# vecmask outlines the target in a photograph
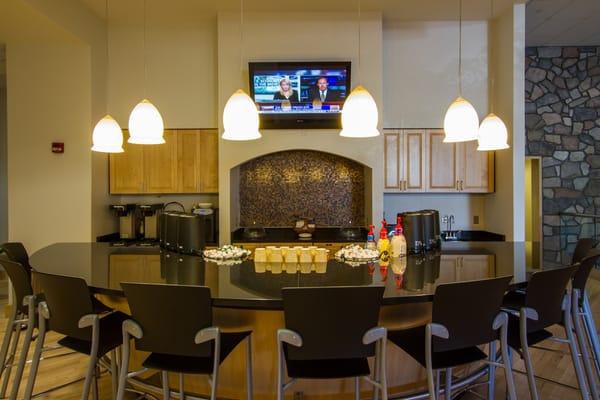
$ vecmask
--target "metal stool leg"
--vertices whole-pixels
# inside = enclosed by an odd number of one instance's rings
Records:
[[[185,400],[184,383],[184,376],[181,372],[179,375],[179,380],[180,396],[180,400]]]
[[[247,339],[247,356],[246,360],[247,366],[246,364],[247,369],[246,374],[247,396],[247,400],[253,400],[253,373],[252,350],[252,335],[250,334]]]
[[[447,368],[445,371],[445,399],[447,400],[451,400],[452,398],[452,368]]]
[[[494,363],[496,362],[496,342],[494,341],[489,343],[489,359],[490,363],[488,367],[488,399],[493,399],[495,391],[495,377],[496,367]]]
[[[24,369],[26,364],[29,351],[32,339],[33,331],[35,327],[35,322],[36,314],[35,310],[34,301],[32,300],[29,304],[29,314],[27,322],[27,328],[24,339],[14,380],[10,395],[10,400],[16,400],[21,382]]]
[[[598,400],[599,396],[598,389],[596,383],[596,376],[591,362],[590,362],[586,335],[583,329],[581,321],[581,316],[579,312],[579,299],[580,293],[578,289],[573,289],[572,298],[572,307],[571,314],[575,331],[575,339],[577,340],[582,357],[583,365],[588,381],[589,388],[593,399]]]
[[[98,400],[98,379],[100,375],[100,370],[98,366],[96,365],[93,378],[92,395],[93,400]]]
[[[110,354],[111,362],[111,372],[110,370],[111,376],[111,380],[112,398],[115,399],[117,398],[118,382],[118,374],[117,359],[117,355],[116,350],[112,350]]]
[[[17,352],[17,348],[20,337],[21,328],[18,322],[15,326],[16,333],[15,338],[12,342],[7,359],[9,365],[5,367],[3,382],[0,391],[0,397],[4,398],[7,390],[12,368],[15,362],[15,356]]]
[[[168,378],[168,372],[166,371],[162,371],[161,375],[162,375],[163,396],[163,400],[169,400],[170,398],[170,394]]]
[[[25,400],[30,400],[32,395],[33,390],[35,383],[38,368],[46,333],[45,318],[40,317],[39,324],[39,328],[37,340],[33,356],[28,380],[24,397]]]
[[[8,353],[10,343],[14,332],[15,326],[14,322],[17,317],[17,308],[13,305],[10,316],[5,329],[5,332],[0,352],[0,378],[6,366],[6,360]]]
[[[598,337],[598,333],[587,294],[584,291],[583,296],[583,309],[585,325],[586,331],[591,342],[592,346],[592,351],[595,362],[597,372],[600,376],[600,338]]]
[[[570,303],[566,308],[564,312],[563,323],[564,321],[564,327],[570,350],[571,356],[575,370],[577,379],[579,386],[582,398],[584,399],[588,399],[590,395],[581,365],[579,361],[579,352],[577,347],[576,340],[573,334],[572,317],[570,311]],[[568,301],[570,301],[570,299],[567,295]]]
[[[381,369],[379,357],[381,352],[380,347],[380,343],[376,341],[376,358],[374,362],[374,379],[376,382],[380,382]],[[373,389],[373,400],[379,400],[379,395],[380,391],[378,388],[374,386]]]
[[[355,393],[355,397],[354,395],[355,400],[360,400],[360,379],[359,377],[355,377],[354,379]]]

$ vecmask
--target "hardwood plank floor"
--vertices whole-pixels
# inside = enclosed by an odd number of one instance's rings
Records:
[[[79,355],[70,355],[41,362],[36,383],[35,392],[37,393],[58,385],[83,377],[87,363],[87,357]],[[532,349],[533,362],[538,376],[554,380],[573,387],[578,387],[570,356],[565,354]],[[537,385],[541,399],[560,400],[579,399],[580,395],[577,390],[539,379]],[[594,271],[588,285],[588,290],[596,322],[600,321],[600,271]],[[52,392],[42,398],[49,399],[73,400],[81,398],[82,382],[79,382]],[[518,399],[530,399],[526,377],[521,374],[515,373]],[[111,400],[111,382],[109,374],[103,374],[99,382],[100,399]],[[499,368],[496,377],[496,398],[505,398],[504,372]],[[473,393],[466,393],[462,398],[466,400],[474,400],[486,395],[486,388],[480,387]],[[567,347],[558,343],[548,341],[542,344],[546,347],[568,351]],[[513,368],[524,371],[523,362],[516,355]],[[24,391],[29,371],[27,366],[24,375],[20,395]],[[50,333],[47,340],[49,344],[58,339],[58,335]],[[1,335],[3,335],[6,322],[6,318],[0,318]],[[553,328],[554,333],[564,336],[564,332],[559,328]],[[132,394],[127,394],[126,399],[133,399],[137,397]]]

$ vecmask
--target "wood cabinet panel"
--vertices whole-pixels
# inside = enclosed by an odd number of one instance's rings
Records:
[[[443,143],[444,135],[444,131],[430,131],[428,138],[429,145],[428,182],[428,191],[433,192],[445,192],[457,190],[458,181],[457,172],[457,145],[454,143]]]
[[[144,161],[143,146],[141,145],[126,143],[129,135],[124,131],[123,153],[110,153],[109,158],[110,182],[110,192],[122,194],[139,193],[143,192],[144,188],[144,172],[143,165]]]
[[[404,175],[403,173],[404,187],[404,191],[412,191],[419,192],[425,190],[425,176],[424,171],[426,166],[424,160],[425,156],[424,141],[424,133],[417,131],[407,131],[402,134],[403,138],[403,145],[402,154]]]
[[[165,143],[160,145],[146,145],[144,148],[144,165],[145,193],[175,193],[178,191],[177,172],[177,139],[176,132],[171,130],[165,130],[164,135]]]
[[[384,148],[385,153],[384,157],[385,179],[385,188],[401,189],[400,182],[399,145],[400,137],[397,132],[384,134]]]
[[[178,171],[178,192],[183,193],[195,193],[199,192],[200,183],[198,159],[199,143],[199,136],[196,131],[191,130],[177,131]]]
[[[460,257],[460,262],[456,279],[462,281],[485,279],[493,277],[495,276],[494,265],[494,258],[490,255],[464,255]]]
[[[461,192],[482,193],[493,192],[493,174],[494,152],[487,152],[477,151],[478,141],[470,141],[461,144],[460,149],[460,172],[459,177],[460,181],[459,186]]]
[[[199,163],[196,170],[199,171],[199,192],[206,193],[218,193],[218,141],[219,139],[217,130],[204,130],[198,132],[199,145],[198,146],[198,157]]]

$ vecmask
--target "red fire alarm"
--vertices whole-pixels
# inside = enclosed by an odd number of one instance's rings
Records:
[[[62,142],[53,142],[52,145],[52,152],[57,154],[61,154],[64,153],[64,143]]]

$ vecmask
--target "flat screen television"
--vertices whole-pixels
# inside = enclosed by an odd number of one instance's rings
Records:
[[[351,91],[351,82],[350,78],[351,62],[250,62],[249,66],[250,94],[259,109],[260,129],[341,129],[341,112],[344,101]]]

